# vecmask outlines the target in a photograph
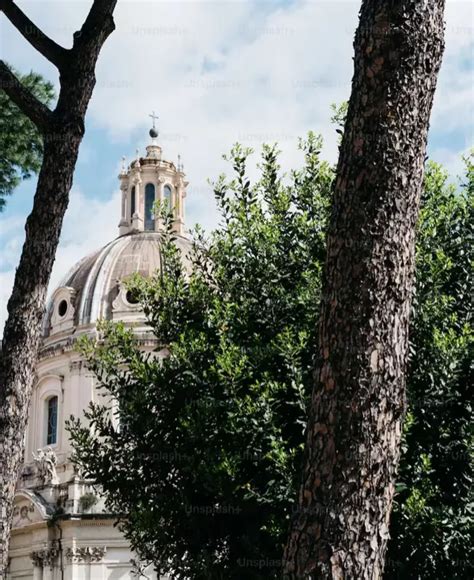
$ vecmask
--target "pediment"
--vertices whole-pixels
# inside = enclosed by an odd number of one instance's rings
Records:
[[[43,522],[49,519],[49,516],[47,507],[41,499],[31,491],[21,490],[15,494],[13,510],[13,529],[21,528],[33,524]]]

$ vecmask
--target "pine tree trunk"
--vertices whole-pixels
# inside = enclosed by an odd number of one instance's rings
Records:
[[[0,535],[4,569],[7,564],[8,539],[12,518],[13,500],[19,467],[23,461],[24,437],[28,416],[28,408],[35,376],[34,371],[40,338],[40,332],[48,284],[59,239],[64,214],[67,207],[72,178],[82,134],[76,135],[64,135],[65,139],[54,139],[49,143],[45,143],[43,162],[39,177],[33,210],[26,223],[26,237],[19,265],[16,272],[14,288],[8,304],[9,317],[4,332],[1,367],[2,388],[0,392]]]
[[[84,119],[95,83],[95,67],[101,47],[114,28],[112,14],[117,0],[95,0],[80,33],[75,33],[73,49],[65,50],[43,35],[11,1],[2,4],[2,10],[23,35],[43,54],[59,67],[61,88],[56,109],[52,113],[21,87],[2,61],[0,71],[1,86],[11,98],[37,125],[44,137],[44,153],[32,210],[26,222],[26,235],[12,293],[8,303],[8,317],[5,325],[0,362],[0,579],[5,578],[8,565],[8,550],[13,508],[13,502],[18,473],[23,460],[24,440],[30,400],[35,378],[35,371],[47,290],[61,231],[63,219],[67,206],[80,144],[84,133]]]
[[[372,580],[382,578],[405,404],[405,370],[407,354],[410,302],[413,280],[415,229],[418,213],[430,112],[444,45],[444,0],[363,0],[355,41],[355,66],[348,112],[338,165],[327,245],[327,257],[320,324],[320,357],[308,423],[303,478],[284,556],[283,575],[284,579],[343,579]]]

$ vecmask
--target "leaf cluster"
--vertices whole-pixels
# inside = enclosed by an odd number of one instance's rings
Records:
[[[411,348],[407,382],[409,411],[406,423],[395,508],[392,515],[387,574],[387,578],[443,578],[462,579],[472,577],[474,536],[473,483],[474,438],[473,423],[473,387],[474,334],[472,324],[472,306],[474,247],[473,231],[474,217],[474,170],[471,158],[466,158],[466,178],[459,191],[449,180],[447,172],[438,164],[430,162],[427,167],[417,237],[416,268],[416,282],[410,338]]]
[[[151,279],[136,277],[128,283],[139,298],[159,344],[156,353],[141,352],[131,331],[122,326],[101,325],[102,341],[82,343],[83,352],[107,393],[117,402],[115,419],[108,403],[92,404],[86,415],[92,431],[75,419],[70,425],[78,461],[86,473],[102,484],[110,510],[129,515],[122,525],[133,546],[162,573],[172,571],[175,578],[246,578],[277,577],[301,462],[306,414],[316,342],[316,319],[319,306],[321,271],[325,250],[325,233],[333,172],[328,164],[320,160],[321,139],[312,134],[301,144],[305,157],[304,167],[288,176],[280,175],[276,147],[263,147],[260,181],[252,185],[245,173],[249,152],[236,144],[228,158],[236,175],[231,181],[221,176],[213,186],[221,220],[220,228],[208,238],[199,228],[194,234],[193,250],[183,257],[174,243],[170,217],[165,208],[158,209],[163,226],[161,270]]]
[[[196,229],[192,251],[183,256],[173,242],[171,218],[166,207],[157,209],[162,223],[162,268],[150,279],[135,277],[128,284],[141,302],[159,346],[152,353],[142,350],[131,328],[102,323],[98,341],[83,340],[82,351],[105,393],[104,403],[91,405],[86,414],[88,425],[75,418],[70,424],[77,464],[102,487],[110,511],[128,516],[120,520],[125,534],[142,558],[153,563],[158,571],[172,573],[174,578],[213,579],[278,578],[281,555],[301,470],[307,404],[312,385],[313,354],[317,351],[317,331],[326,227],[334,173],[330,166],[320,160],[321,139],[311,134],[301,145],[305,154],[304,168],[282,177],[276,147],[263,148],[260,180],[252,186],[245,168],[250,151],[236,145],[228,158],[233,167],[234,179],[219,178],[213,187],[221,219],[220,227],[209,236]],[[469,578],[472,540],[472,366],[473,164],[466,159],[467,177],[460,190],[452,186],[441,166],[430,163],[426,171],[416,253],[416,282],[411,329],[411,348],[407,382],[409,410],[405,428],[386,573],[386,578]]]
[[[29,179],[33,173],[38,173],[41,166],[43,150],[43,141],[40,133],[33,123],[12,101],[4,91],[0,91],[0,213],[4,208],[6,201],[6,196],[10,195],[23,179]],[[31,72],[23,76],[15,73],[24,86],[28,88],[43,104],[49,105],[55,97],[53,85],[37,73]]]

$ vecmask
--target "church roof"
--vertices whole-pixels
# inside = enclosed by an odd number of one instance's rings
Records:
[[[45,338],[51,335],[51,330],[56,324],[61,302],[66,302],[65,313],[58,318],[66,320],[69,306],[69,323],[58,327],[64,330],[68,328],[72,331],[77,327],[96,323],[100,319],[116,319],[113,315],[114,303],[122,289],[121,282],[132,274],[137,273],[148,277],[160,269],[161,259],[161,232],[148,231],[122,235],[98,251],[87,256],[76,264],[63,279],[49,300],[44,321],[43,334]],[[184,260],[191,249],[191,240],[177,234],[175,243],[182,252]]]

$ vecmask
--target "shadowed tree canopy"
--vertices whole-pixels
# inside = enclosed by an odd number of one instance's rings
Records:
[[[71,424],[76,459],[88,475],[102,486],[110,510],[129,515],[122,523],[127,536],[140,554],[162,570],[174,570],[175,578],[257,580],[280,578],[282,549],[298,485],[298,469],[302,461],[306,410],[311,395],[313,358],[319,312],[326,227],[334,170],[319,159],[320,141],[312,135],[305,144],[306,162],[285,187],[279,171],[275,149],[265,149],[260,182],[252,185],[245,175],[246,151],[236,147],[230,159],[235,169],[234,179],[221,179],[215,191],[221,219],[219,229],[207,240],[198,235],[191,275],[185,272],[169,231],[163,233],[163,271],[150,280],[133,279],[130,287],[141,300],[160,346],[156,350],[169,353],[163,362],[140,351],[132,333],[123,326],[105,325],[99,341],[85,341],[82,349],[106,396],[87,411],[93,433],[77,417]],[[471,284],[473,188],[474,175],[470,163],[462,190],[454,191],[441,167],[430,162],[426,173],[418,231],[415,314],[412,323],[408,385],[409,417],[406,430],[386,578],[451,578],[458,580],[468,577],[469,557],[465,552],[474,523],[470,513],[472,466],[470,363],[474,339],[466,297]],[[119,401],[112,416],[108,396]]]
[[[386,576],[389,580],[446,578],[461,580],[471,577],[474,558],[474,489],[473,485],[474,467],[474,336],[472,298],[474,283],[474,150],[465,161],[465,172],[459,189],[452,183],[443,167],[431,161],[427,166],[418,227],[415,279],[407,384],[408,409],[402,444],[402,455],[390,531]]]
[[[261,180],[252,185],[246,174],[247,151],[236,146],[229,159],[236,172],[229,180],[223,177],[214,185],[222,226],[209,239],[197,234],[192,270],[188,277],[170,231],[162,234],[163,269],[151,280],[131,280],[133,290],[142,301],[155,334],[171,355],[162,361],[139,351],[132,334],[122,326],[104,326],[105,342],[86,341],[82,350],[107,392],[117,399],[119,429],[111,419],[107,403],[92,405],[88,415],[94,426],[93,433],[78,420],[71,423],[77,458],[87,474],[103,486],[110,511],[128,514],[123,524],[126,535],[143,559],[152,561],[160,571],[173,571],[173,578],[201,580],[273,578],[280,571],[282,548],[293,503],[301,459],[308,390],[311,379],[326,220],[333,173],[330,166],[319,159],[321,140],[312,134],[304,145],[306,165],[293,173],[287,186],[279,175],[276,150],[270,147],[264,149]]]
[[[32,121],[21,110],[4,91],[0,91],[0,213],[4,209],[6,202],[6,197],[12,193],[22,180],[30,178],[32,174],[38,173],[41,167],[43,151],[43,140],[40,132]],[[18,80],[43,104],[49,106],[55,97],[53,85],[39,74],[32,72],[22,75],[15,71]]]

